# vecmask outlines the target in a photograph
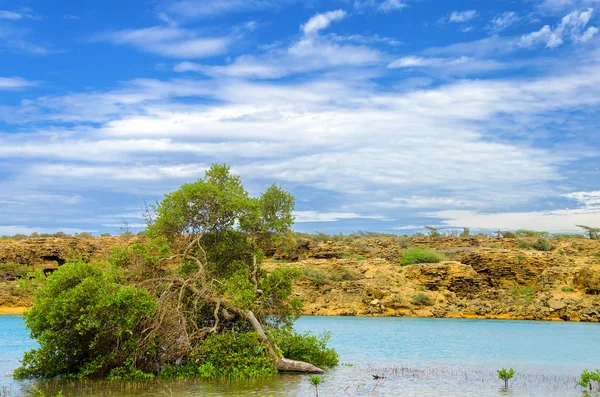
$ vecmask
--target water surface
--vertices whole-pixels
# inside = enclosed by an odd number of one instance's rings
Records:
[[[340,354],[342,365],[324,375],[319,396],[360,395],[399,396],[580,396],[584,395],[575,383],[582,369],[600,367],[600,324],[585,323],[441,319],[362,318],[354,317],[303,317],[296,324],[297,331],[332,332],[331,344]],[[213,383],[186,381],[158,381],[143,383],[90,381],[80,384],[53,382],[17,382],[7,376],[18,364],[23,352],[34,346],[19,316],[0,316],[0,387],[8,388],[14,396],[26,393],[35,387],[54,395],[61,389],[65,396],[76,395],[105,396],[240,396],[306,396],[315,393],[306,375],[282,375],[274,378],[251,382]],[[501,388],[502,382],[496,379],[496,369],[512,367],[518,372],[508,391]],[[372,375],[384,375],[385,379],[375,380]]]

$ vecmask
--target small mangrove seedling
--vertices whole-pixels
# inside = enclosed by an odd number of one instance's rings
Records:
[[[316,397],[318,397],[318,385],[321,384],[322,380],[321,376],[313,375],[310,377],[310,381],[311,383],[315,388]]]
[[[497,370],[498,374],[498,378],[504,381],[504,388],[508,388],[508,381],[514,377],[515,373],[515,372],[511,367],[508,371],[504,368],[500,369],[502,370]]]
[[[585,389],[589,388],[590,392],[593,388],[593,381],[600,385],[600,372],[599,368],[594,371],[590,371],[586,369],[582,372],[582,373],[580,377],[580,381],[576,383]]]

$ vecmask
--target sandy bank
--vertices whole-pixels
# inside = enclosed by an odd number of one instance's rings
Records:
[[[27,309],[28,311],[28,307],[10,307],[0,306],[0,315],[12,315],[19,314],[17,315],[23,314]]]

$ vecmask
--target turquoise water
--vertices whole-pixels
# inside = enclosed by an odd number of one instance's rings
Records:
[[[575,382],[583,369],[600,367],[600,324],[552,322],[440,319],[359,318],[355,317],[303,317],[296,324],[297,330],[319,332],[326,330],[333,332],[331,343],[340,354],[342,365],[325,375],[319,391],[320,396],[357,395],[401,396],[584,396]],[[314,395],[307,376],[285,375],[270,379],[252,382],[216,383],[182,382],[154,382],[134,384],[123,382],[89,382],[69,385],[57,382],[25,383],[14,381],[6,375],[16,367],[23,352],[34,346],[18,316],[0,316],[0,387],[5,386],[14,395],[24,394],[33,387],[48,391],[48,396],[62,389],[63,395],[108,395],[119,396],[174,395],[241,396],[252,395],[299,396]],[[508,391],[501,388],[502,384],[496,377],[496,369],[512,367],[518,372]],[[374,374],[386,376],[383,380],[372,379]]]

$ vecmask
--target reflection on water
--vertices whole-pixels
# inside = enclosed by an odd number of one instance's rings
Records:
[[[578,374],[585,368],[600,368],[600,334],[598,324],[433,319],[364,318],[342,317],[303,317],[297,323],[297,330],[332,331],[332,345],[339,351],[343,365],[323,376],[323,382],[319,387],[319,396],[359,395],[400,396],[586,396],[576,384]],[[17,382],[6,376],[0,376],[0,385],[10,389],[9,395],[35,394],[38,390],[49,396],[61,391],[64,396],[284,396],[311,396],[315,393],[307,375],[281,375],[273,378],[240,382],[156,381],[147,382],[103,381],[66,382],[54,381]],[[15,368],[23,352],[33,346],[18,316],[0,316],[0,374],[7,374]],[[496,369],[512,367],[518,372],[508,390],[500,387],[504,384],[497,379]]]

